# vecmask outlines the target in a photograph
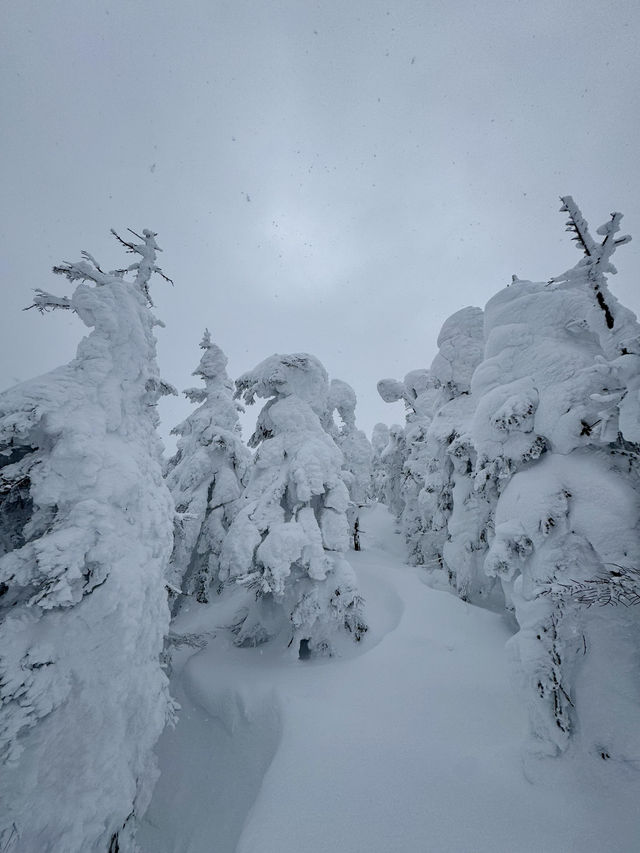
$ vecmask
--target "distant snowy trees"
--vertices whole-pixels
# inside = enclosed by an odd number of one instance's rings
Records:
[[[521,628],[514,641],[538,747],[551,752],[564,750],[573,734],[590,750],[607,758],[636,755],[640,745],[635,723],[640,695],[636,687],[621,691],[614,685],[626,683],[640,644],[640,615],[636,608],[587,608],[584,590],[630,588],[640,561],[640,524],[637,385],[640,368],[640,327],[634,315],[620,305],[608,289],[604,272],[616,272],[609,259],[614,248],[630,238],[614,239],[622,215],[616,213],[598,232],[605,238],[597,245],[573,199],[566,197],[562,209],[570,215],[569,224],[586,256],[576,267],[547,284],[520,282],[495,296],[486,308],[486,358],[474,376],[474,391],[479,397],[474,429],[479,455],[478,476],[495,483],[494,534],[485,564],[486,573],[499,577]],[[625,407],[635,408],[636,415],[628,418]]]
[[[86,251],[79,262],[57,266],[53,270],[77,285],[71,297],[58,297],[38,289],[33,305],[40,310],[68,309],[93,330],[80,343],[72,363],[0,394],[0,762],[0,850],[76,852],[132,850],[136,820],[146,809],[156,774],[152,749],[170,710],[167,681],[158,661],[169,620],[164,577],[171,548],[172,502],[161,473],[156,404],[160,395],[172,389],[160,380],[155,354],[154,318],[149,309],[149,280],[156,267],[156,234],[146,230],[138,243],[124,243],[139,258],[131,267],[133,282],[120,271],[106,273]]]
[[[382,455],[389,441],[389,429],[387,425],[383,423],[378,423],[374,425],[371,439],[372,455],[372,469],[371,496],[375,501],[384,502],[386,474],[385,466],[382,460]]]
[[[238,418],[239,403],[233,398],[234,386],[226,372],[227,358],[219,347],[213,343],[207,329],[200,345],[203,355],[193,375],[201,377],[205,387],[187,389],[184,393],[191,402],[201,404],[188,418],[171,431],[178,435],[177,451],[168,464],[166,476],[168,485],[176,504],[175,536],[168,580],[175,596],[179,588],[185,594],[193,595],[201,602],[207,602],[211,585],[219,582],[219,561],[223,541],[239,507],[239,499],[246,480],[251,462],[250,450],[242,443]]]
[[[372,480],[372,450],[371,445],[364,432],[356,427],[356,419],[355,412],[357,400],[353,389],[348,383],[334,378],[330,384],[327,414],[327,428],[343,454],[343,477],[348,489],[350,501],[347,511],[351,540],[355,551],[360,549],[360,511],[371,502]],[[334,411],[338,413],[341,425],[336,425],[333,416]]]
[[[273,355],[237,380],[237,393],[250,405],[258,396],[266,400],[249,443],[257,449],[240,510],[230,527],[221,552],[220,578],[246,585],[254,594],[254,601],[239,614],[235,630],[238,645],[257,645],[273,638],[300,656],[331,652],[344,632],[358,641],[366,630],[354,573],[343,555],[348,546],[347,510],[350,498],[342,477],[343,455],[320,421],[327,413],[329,388],[326,371],[315,357],[307,354]]]

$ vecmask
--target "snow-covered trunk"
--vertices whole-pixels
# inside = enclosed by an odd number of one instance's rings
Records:
[[[164,725],[170,705],[166,678],[158,662],[169,619],[164,576],[171,548],[172,502],[162,478],[155,403],[164,387],[156,367],[153,324],[143,288],[83,263],[57,268],[71,280],[88,279],[96,285],[80,284],[67,304],[93,331],[79,345],[76,358],[67,366],[5,392],[0,398],[0,516],[2,520],[0,571],[0,755],[4,763],[0,775],[0,849],[78,853],[133,850],[136,819],[145,811],[155,779],[154,744]],[[43,308],[54,306],[50,294],[38,293],[36,306]]]
[[[371,437],[372,459],[371,499],[378,502],[383,503],[385,498],[385,488],[386,470],[381,458],[389,440],[389,429],[387,425],[382,423],[378,423],[374,425]]]

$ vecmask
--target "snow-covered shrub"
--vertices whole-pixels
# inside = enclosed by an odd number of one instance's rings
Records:
[[[637,440],[637,389],[639,373],[640,328],[633,314],[621,306],[608,290],[604,273],[616,271],[610,264],[620,213],[599,231],[605,239],[597,245],[574,202],[568,197],[562,203],[586,256],[574,269],[547,284],[517,281],[494,297],[485,308],[486,356],[473,377],[473,393],[478,399],[473,425],[477,489],[495,495],[495,533],[485,564],[487,573],[500,578],[521,629],[513,641],[538,748],[548,752],[561,752],[577,732],[585,747],[604,757],[637,755],[640,745],[635,719],[640,707],[640,687],[635,675],[640,649],[640,612],[635,608],[587,608],[584,590],[620,587],[621,576],[628,595],[640,558],[639,458]]]
[[[266,399],[249,444],[257,449],[240,509],[229,530],[222,548],[220,578],[244,584],[255,592],[254,604],[241,613],[234,628],[238,645],[255,645],[273,639],[291,648],[295,654],[330,653],[340,633],[346,630],[357,641],[366,629],[354,574],[343,554],[348,546],[347,509],[350,497],[342,478],[343,455],[320,421],[327,411],[329,386],[326,371],[315,357],[307,354],[273,355],[236,380],[237,394],[251,405],[257,396]]]
[[[34,305],[42,311],[59,307],[75,313],[93,331],[80,342],[75,359],[68,365],[0,394],[0,772],[0,849],[65,853],[133,849],[134,825],[147,806],[156,773],[152,749],[170,709],[166,678],[158,662],[169,619],[164,577],[170,553],[173,505],[161,474],[156,402],[170,388],[160,380],[155,356],[154,319],[148,307],[148,286],[158,249],[153,232],[145,231],[140,244],[125,244],[142,259],[130,267],[136,280],[125,280],[123,271],[105,273],[87,252],[80,262],[53,268],[77,285],[70,299],[37,290]]]
[[[168,463],[166,479],[176,505],[174,545],[168,576],[171,587],[189,595],[195,595],[198,601],[207,602],[211,584],[218,581],[219,557],[224,538],[239,507],[238,502],[251,461],[251,454],[242,441],[238,419],[239,403],[233,399],[234,387],[226,372],[227,358],[219,347],[213,343],[207,329],[200,344],[204,352],[198,366],[193,374],[202,378],[205,387],[187,389],[184,393],[191,402],[200,403],[199,407],[171,432],[179,436],[176,455]]]
[[[360,550],[360,510],[370,503],[372,487],[372,450],[371,445],[364,432],[356,427],[355,411],[357,400],[355,392],[349,384],[339,379],[333,379],[330,384],[327,415],[329,431],[343,454],[343,478],[347,486],[350,500],[347,512],[351,540],[355,550]],[[338,413],[341,422],[339,426],[334,423],[333,412]]]

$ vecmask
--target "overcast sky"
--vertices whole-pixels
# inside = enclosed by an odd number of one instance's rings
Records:
[[[162,264],[176,288],[158,279],[152,287],[157,313],[167,324],[157,332],[162,376],[181,389],[190,385],[204,326],[227,354],[232,378],[274,352],[310,351],[319,357],[332,375],[353,384],[359,399],[359,422],[369,433],[375,421],[401,420],[401,405],[387,406],[377,397],[376,380],[431,364],[439,328],[448,315],[468,304],[482,305],[516,273],[520,278],[547,279],[580,259],[565,230],[557,196],[572,193],[594,231],[614,209],[624,212],[623,230],[636,238],[615,256],[619,274],[609,284],[622,301],[639,313],[640,225],[639,149],[640,95],[640,4],[635,0],[552,0],[339,1],[277,0],[126,0],[3,1],[0,31],[3,245],[0,262],[3,291],[0,343],[0,389],[69,361],[85,329],[73,315],[22,312],[36,286],[68,295],[69,283],[50,274],[52,263],[78,259],[85,248],[111,269],[125,260],[108,229],[157,230]],[[164,433],[192,409],[183,399],[161,403]]]

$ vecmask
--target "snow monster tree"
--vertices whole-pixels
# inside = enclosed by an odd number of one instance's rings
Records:
[[[140,259],[129,267],[134,280],[126,280],[124,271],[105,273],[87,252],[80,262],[53,267],[55,272],[78,284],[69,299],[37,290],[34,305],[41,311],[59,308],[73,312],[93,331],[80,342],[73,362],[0,395],[0,785],[0,850],[84,853],[133,850],[136,820],[146,809],[156,773],[152,750],[172,707],[159,658],[169,619],[164,577],[171,549],[173,505],[161,471],[156,405],[160,395],[170,390],[158,374],[148,287],[158,251],[154,233],[145,229],[140,243],[124,243]]]
[[[586,254],[576,267],[548,283],[517,281],[491,299],[485,309],[486,357],[473,376],[472,390],[478,401],[471,433],[477,450],[476,479],[479,487],[490,481],[497,496],[493,534],[484,570],[500,578],[520,628],[513,642],[538,752],[557,754],[577,740],[583,750],[603,759],[635,760],[640,750],[637,717],[640,706],[640,689],[636,676],[640,646],[640,610],[636,607],[586,607],[592,600],[632,602],[629,597],[640,565],[639,436],[640,326],[632,312],[620,305],[608,288],[605,274],[616,272],[609,259],[614,249],[630,238],[615,239],[621,215],[616,212],[598,232],[604,239],[598,244],[571,197],[565,197],[562,210],[569,214],[568,227]]]
[[[366,629],[354,573],[343,555],[348,546],[347,509],[350,497],[341,475],[343,460],[342,453],[320,423],[327,408],[329,386],[325,369],[314,356],[303,354],[273,355],[236,380],[237,393],[250,405],[259,397],[267,399],[249,444],[257,449],[241,507],[230,528],[221,551],[221,577],[244,585],[255,591],[255,601],[239,614],[234,630],[237,645],[257,645],[271,640],[291,649],[295,655],[330,654],[345,631],[358,642]]]

